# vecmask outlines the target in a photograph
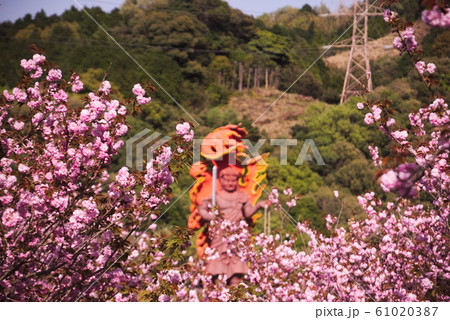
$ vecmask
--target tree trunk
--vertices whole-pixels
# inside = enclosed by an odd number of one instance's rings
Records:
[[[260,83],[262,70],[259,66],[257,69],[257,88],[260,88],[261,84]]]
[[[274,87],[274,69],[271,68],[270,71],[269,81],[269,85],[270,87]]]
[[[241,92],[243,89],[243,83],[244,69],[244,65],[243,67],[242,63],[239,63],[238,69],[239,75],[239,91]]]
[[[251,75],[253,71],[252,67],[251,69],[250,67],[248,70],[247,84],[247,88],[248,90],[250,89]]]
[[[231,86],[231,90],[235,90],[235,85],[237,76],[237,72],[236,70],[237,66],[237,62],[235,60],[233,63],[233,72]]]
[[[269,69],[267,68],[265,68],[265,88],[268,88],[269,86]]]
[[[279,87],[280,82],[279,73],[279,69],[280,71],[279,67],[276,67],[275,72],[275,77],[274,75],[275,80],[274,82],[274,86],[277,90]]]

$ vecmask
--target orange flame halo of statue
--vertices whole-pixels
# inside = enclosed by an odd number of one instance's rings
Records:
[[[204,138],[201,147],[201,155],[207,160],[203,162],[196,162],[192,167],[190,171],[190,175],[197,180],[189,192],[191,201],[190,210],[191,214],[188,220],[188,227],[196,230],[202,228],[204,222],[198,211],[203,199],[211,197],[213,181],[211,169],[212,166],[217,166],[219,172],[225,168],[230,167],[237,171],[241,176],[239,183],[239,189],[247,193],[252,204],[255,205],[262,193],[265,186],[260,184],[266,175],[265,172],[268,166],[265,160],[269,154],[267,153],[251,159],[245,151],[249,148],[242,141],[248,133],[246,129],[240,125],[230,125],[218,128]],[[196,242],[196,248],[199,256],[203,256],[205,250],[208,246],[208,242],[207,229],[205,228],[198,236]],[[261,215],[254,215],[251,220],[254,222]],[[220,191],[220,184],[216,184],[217,190]],[[210,161],[212,165],[208,165]]]

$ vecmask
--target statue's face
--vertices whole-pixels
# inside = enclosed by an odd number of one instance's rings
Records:
[[[237,189],[239,177],[238,177],[234,175],[224,175],[218,178],[221,186],[225,191],[229,192],[233,192]]]

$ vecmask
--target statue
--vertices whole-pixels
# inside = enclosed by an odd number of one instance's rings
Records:
[[[249,219],[256,213],[258,209],[270,206],[269,200],[259,202],[255,207],[251,202],[248,195],[244,192],[238,189],[238,181],[240,177],[239,173],[230,167],[227,167],[220,172],[219,177],[220,186],[222,190],[218,192],[216,196],[217,206],[224,219],[233,222],[238,222],[244,219]],[[220,256],[207,264],[207,272],[211,274],[215,277],[221,274],[226,275],[231,285],[236,285],[248,270],[248,266],[237,257],[229,257],[227,253],[228,247],[222,240],[222,237],[220,233],[212,239],[210,243],[211,249],[215,249]],[[212,206],[211,198],[204,199],[199,209],[200,216],[206,221],[210,221],[218,218],[210,210]]]
[[[244,219],[251,225],[262,215],[254,213],[265,205],[269,205],[268,201],[256,203],[265,186],[260,183],[265,177],[267,153],[251,159],[245,152],[247,148],[242,140],[247,135],[247,131],[240,125],[228,125],[217,129],[204,138],[201,148],[201,154],[204,160],[194,164],[189,173],[197,180],[190,191],[191,204],[190,208],[191,214],[188,220],[188,228],[200,230],[196,242],[197,253],[203,258],[207,246],[223,252],[224,246],[218,238],[210,239],[208,231],[208,222],[216,218],[208,212],[208,205],[212,204],[213,178],[212,168],[216,167],[219,172],[219,182],[216,186],[216,204],[224,218],[231,221],[238,221]],[[237,283],[248,270],[247,265],[240,261],[238,257],[234,257],[230,260],[219,257],[218,261],[211,261],[207,266],[207,271],[215,278],[220,274],[226,274],[231,284]]]

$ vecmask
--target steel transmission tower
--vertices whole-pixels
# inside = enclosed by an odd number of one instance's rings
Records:
[[[373,4],[369,6],[369,0],[360,1],[354,0],[353,13],[353,28],[352,41],[349,60],[347,66],[343,89],[341,96],[341,103],[344,103],[351,96],[353,96],[365,91],[373,91],[369,56],[368,53],[368,40],[368,17],[382,15],[381,11],[378,7],[374,7]]]
[[[354,1],[353,26],[352,43],[344,83],[343,90],[341,96],[341,103],[345,102],[349,97],[359,93],[365,89],[368,91],[372,91],[372,82],[370,70],[370,63],[368,53],[368,0],[360,3],[356,0]]]
[[[350,55],[347,66],[343,89],[341,96],[341,103],[345,102],[350,97],[366,91],[372,91],[372,83],[368,50],[369,45],[368,44],[368,17],[373,16],[382,15],[381,9],[369,4],[369,0],[357,1],[359,0],[354,0],[353,11],[353,31],[351,40],[350,38],[335,44],[334,47],[350,47]],[[332,14],[327,14],[323,16],[336,15],[334,16],[351,15],[351,13],[336,13]]]

